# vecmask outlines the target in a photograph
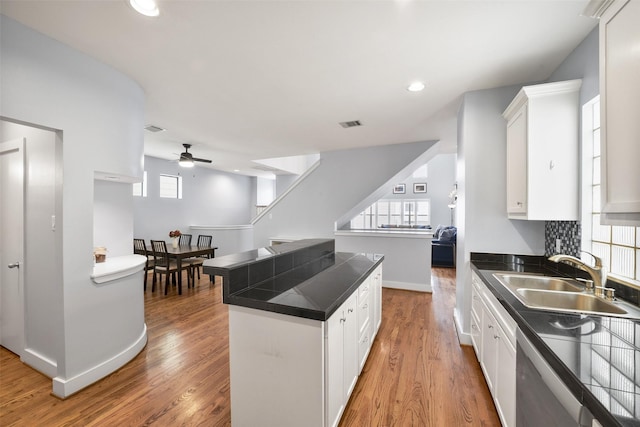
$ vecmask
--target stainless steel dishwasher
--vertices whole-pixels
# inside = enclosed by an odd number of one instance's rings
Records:
[[[519,329],[516,333],[517,344],[516,365],[516,427],[579,426],[592,427],[593,416],[573,394]]]

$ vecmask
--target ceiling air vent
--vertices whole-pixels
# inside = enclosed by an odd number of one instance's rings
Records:
[[[154,125],[149,125],[144,128],[144,129],[148,131],[156,133],[156,132],[160,132],[165,131],[165,129]]]
[[[362,126],[362,123],[358,120],[354,120],[356,121],[350,121],[342,122],[338,123],[344,128],[349,128],[353,127]]]

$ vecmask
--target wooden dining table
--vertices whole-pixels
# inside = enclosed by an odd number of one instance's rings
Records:
[[[182,245],[175,248],[170,244],[167,244],[167,253],[170,258],[176,259],[177,267],[179,273],[178,276],[178,293],[182,295],[182,273],[181,275],[182,260],[188,258],[205,255],[209,255],[213,258],[215,254],[215,249],[219,249],[216,247],[207,247],[194,245],[188,246]]]

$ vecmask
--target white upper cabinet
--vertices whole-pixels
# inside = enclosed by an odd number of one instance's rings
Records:
[[[579,91],[582,80],[571,80],[523,87],[502,115],[507,121],[507,214],[510,219],[545,220],[579,220],[579,179],[578,158],[579,112]]]
[[[601,125],[602,217],[603,223],[617,225],[640,225],[640,25],[640,1],[616,0],[602,13],[600,20],[600,73]]]

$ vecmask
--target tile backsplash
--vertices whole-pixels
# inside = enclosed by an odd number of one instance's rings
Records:
[[[579,258],[581,249],[581,225],[579,221],[545,221],[545,256],[550,256],[558,253],[562,253],[574,256]],[[560,252],[556,251],[556,239],[561,239],[561,244]]]

